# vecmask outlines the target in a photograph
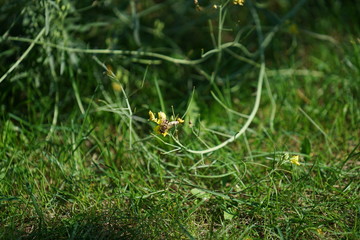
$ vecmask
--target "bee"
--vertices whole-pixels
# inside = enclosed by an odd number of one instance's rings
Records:
[[[166,119],[159,125],[159,132],[163,134],[165,133],[174,126],[180,123],[179,122],[178,120],[174,121],[170,121]]]
[[[167,132],[171,127],[169,124],[169,121],[165,119],[159,126],[159,132],[163,134]]]

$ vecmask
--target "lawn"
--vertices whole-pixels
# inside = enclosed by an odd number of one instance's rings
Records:
[[[360,26],[360,1],[253,0],[237,1],[115,0],[93,1],[48,0],[20,1],[3,0],[0,8],[0,239],[316,239],[360,239]]]

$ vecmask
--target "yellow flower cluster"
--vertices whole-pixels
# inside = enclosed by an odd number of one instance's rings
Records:
[[[166,114],[163,112],[158,112],[158,117],[157,119],[152,111],[149,111],[149,120],[156,123],[157,125],[154,129],[155,132],[164,136],[168,135],[168,131],[175,125],[184,123],[184,120],[180,118],[176,118],[176,120],[175,121],[171,121],[167,120]]]
[[[235,5],[239,5],[243,6],[244,2],[246,1],[244,0],[234,0],[233,3]]]

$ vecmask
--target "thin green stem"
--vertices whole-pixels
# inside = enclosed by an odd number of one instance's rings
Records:
[[[30,46],[28,48],[21,56],[9,69],[0,79],[0,83],[18,66],[25,58],[29,53],[38,41],[43,35],[45,32],[45,26],[39,33],[34,40],[29,39],[31,40],[28,42],[31,42]],[[10,37],[9,38],[10,40]]]
[[[204,62],[208,57],[203,57],[199,59],[192,60],[173,58],[166,55],[161,54],[157,53],[140,51],[122,50],[100,49],[85,49],[70,47],[42,41],[38,41],[38,38],[34,39],[25,38],[19,37],[8,37],[7,39],[12,41],[27,42],[31,42],[33,46],[35,44],[51,47],[69,52],[77,53],[94,54],[104,54],[125,55],[151,57],[160,59],[177,64],[191,65],[195,65]]]

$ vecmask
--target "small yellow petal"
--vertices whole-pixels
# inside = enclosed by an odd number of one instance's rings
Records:
[[[154,129],[154,130],[157,134],[161,134],[160,130],[160,126],[158,124]]]
[[[322,229],[321,228],[317,228],[319,229],[316,229],[318,234],[320,235],[324,235],[324,233]]]
[[[155,122],[159,121],[157,120],[159,119],[155,118],[155,116],[152,111],[149,111],[149,120]]]
[[[300,166],[299,159],[299,155],[295,155],[291,157],[290,160],[291,163],[296,165]]]
[[[185,122],[184,121],[184,120],[180,118],[177,118],[176,121],[178,121],[180,124]]]
[[[158,118],[158,124],[160,124],[166,120],[166,114],[163,112],[158,112],[158,116],[159,120]]]
[[[166,130],[163,132],[160,131],[160,125],[157,125],[154,129],[155,133],[163,135],[164,137],[168,135],[168,130]]]

